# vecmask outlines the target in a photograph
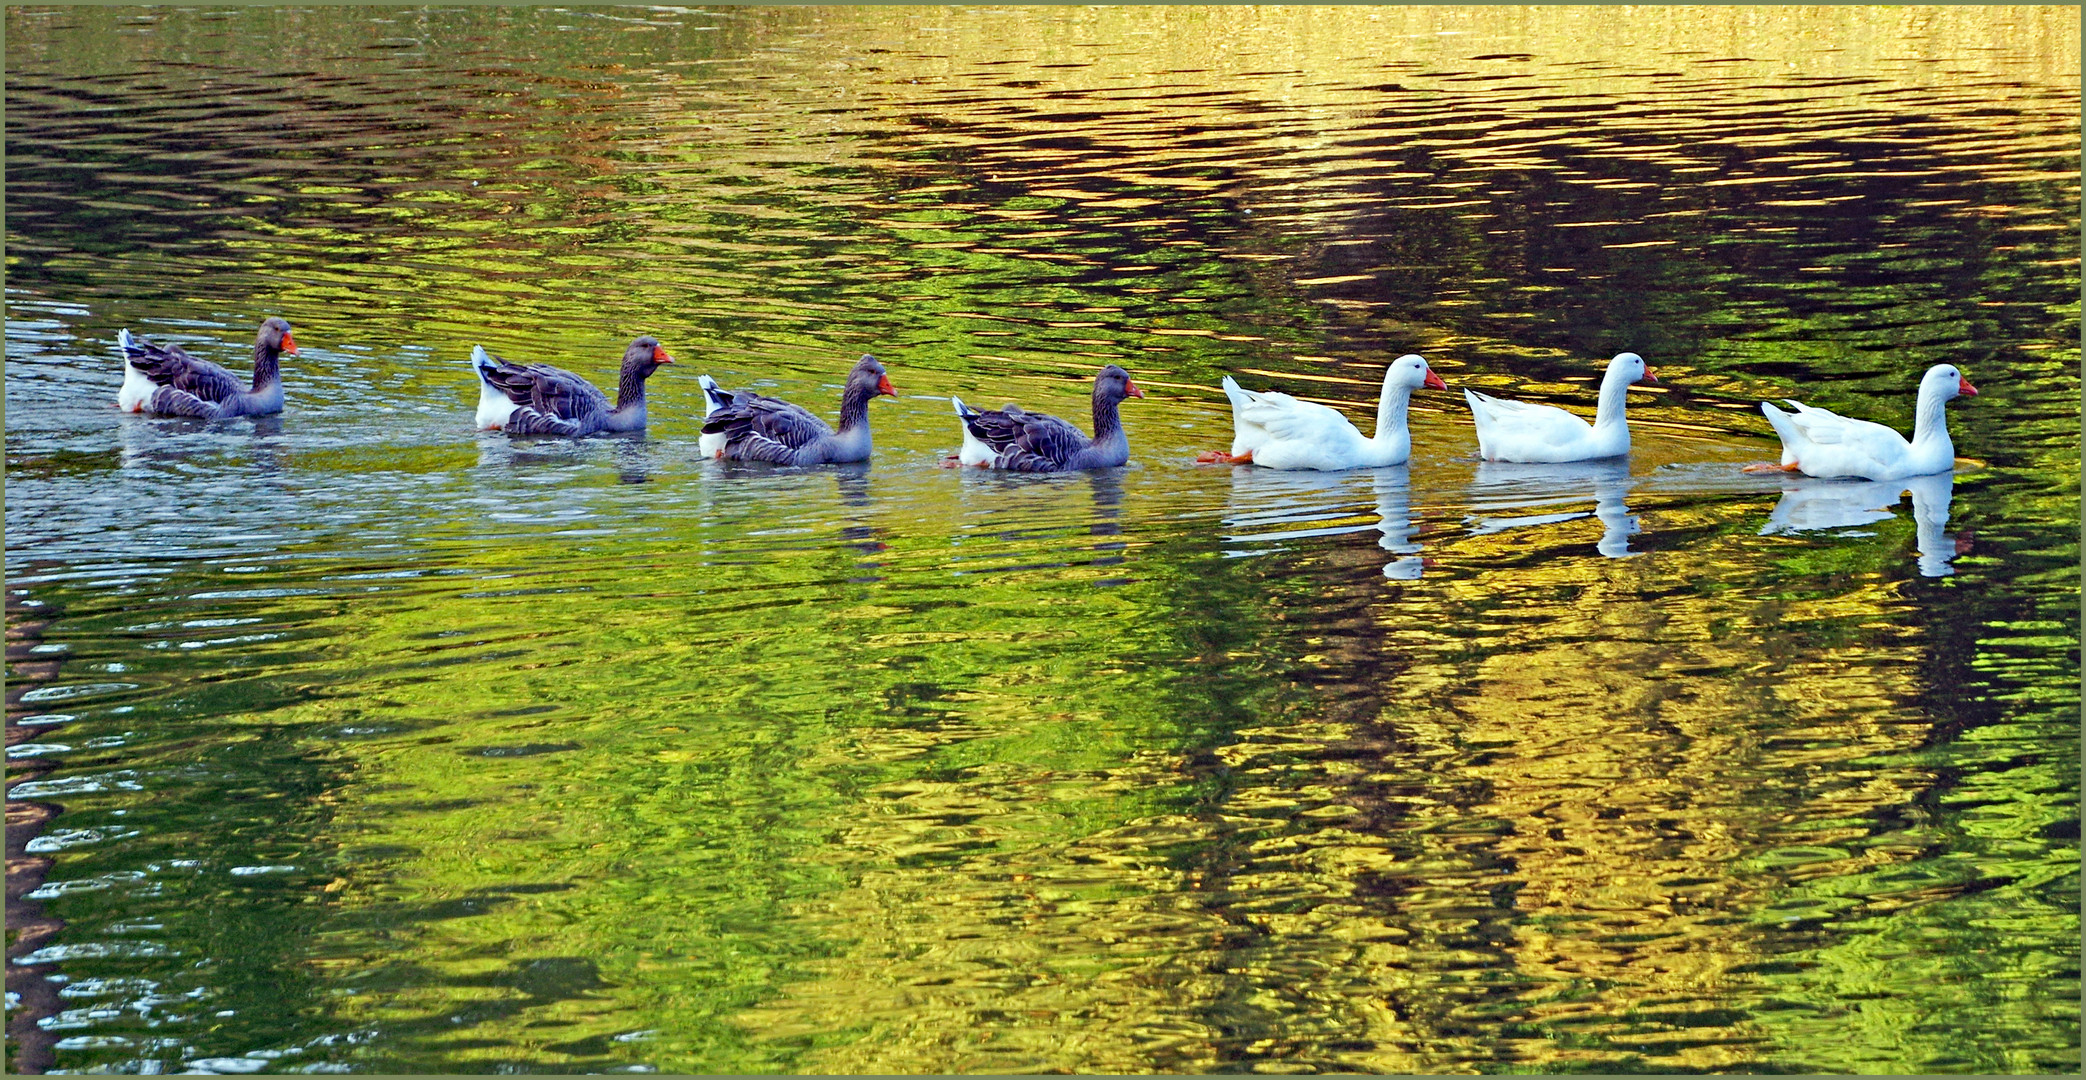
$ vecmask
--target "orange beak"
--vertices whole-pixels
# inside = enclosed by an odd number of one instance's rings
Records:
[[[1644,381],[1650,382],[1656,384],[1658,381],[1652,368],[1648,364],[1645,369],[1644,377]]]
[[[1974,386],[1968,382],[1967,378],[1959,376],[1959,395],[1977,396],[1978,392]]]
[[[895,388],[889,379],[887,374],[879,377],[878,391],[880,395],[896,396]]]
[[[652,358],[656,364],[669,364],[674,362],[670,355],[662,348],[655,347]]]
[[[1130,395],[1142,399],[1146,397],[1145,393],[1132,381],[1126,380],[1126,392]]]
[[[1434,372],[1430,369],[1427,374],[1425,379],[1423,385],[1427,387],[1444,390],[1448,389],[1446,383]]]
[[[289,354],[294,355],[298,353],[298,348],[291,334],[285,333],[282,339],[280,351]]]

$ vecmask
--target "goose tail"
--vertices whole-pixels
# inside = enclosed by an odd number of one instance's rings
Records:
[[[1802,443],[1802,437],[1795,425],[1791,416],[1769,402],[1761,402],[1763,413],[1783,445],[1782,464],[1786,466],[1796,461],[1798,448]],[[1800,410],[1804,407],[1790,400],[1788,404]]]
[[[118,336],[118,341],[124,362],[124,380],[119,390],[117,401],[118,408],[126,412],[143,412],[158,388],[155,384],[133,365],[132,360],[143,356],[145,350],[136,343],[127,329],[121,329]]]
[[[705,417],[709,416],[718,408],[733,401],[731,395],[723,391],[713,377],[705,373],[699,377],[699,382],[705,396]]]

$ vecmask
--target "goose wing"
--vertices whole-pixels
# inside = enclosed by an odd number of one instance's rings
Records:
[[[209,419],[217,418],[222,410],[218,402],[204,399],[186,390],[169,385],[157,388],[149,400],[149,411],[162,416],[182,416]]]
[[[493,364],[478,368],[485,382],[499,390],[518,406],[530,409],[548,418],[563,420],[575,420],[610,410],[606,396],[581,376],[548,364],[514,364],[491,357]]]
[[[1348,419],[1337,410],[1320,403],[1301,401],[1282,393],[1267,393],[1260,395],[1241,412],[1244,417],[1265,431],[1275,441],[1317,443],[1349,433],[1359,434]]]
[[[122,343],[128,363],[158,386],[175,390],[181,396],[191,397],[201,403],[217,402],[241,392],[247,388],[236,375],[220,365],[191,357],[176,345],[161,346],[125,332]],[[170,403],[178,403],[178,397],[155,393],[153,411],[169,411],[159,407],[159,399],[165,395]],[[173,411],[172,415],[204,415],[188,411]]]
[[[1471,412],[1484,421],[1534,429],[1556,429],[1560,432],[1575,432],[1593,425],[1551,404],[1537,404],[1523,400],[1508,400],[1480,394],[1475,390],[1464,390],[1464,398],[1471,401]]]
[[[1087,436],[1069,422],[1048,414],[1029,412],[1010,406],[1006,409],[978,412],[965,418],[966,428],[977,438],[993,450],[1001,468],[1017,471],[1044,472],[1059,470],[1090,442]]]
[[[1537,437],[1571,437],[1585,434],[1592,427],[1584,419],[1554,406],[1496,398],[1466,389],[1466,398],[1478,423]]]
[[[1900,469],[1911,445],[1896,431],[1884,425],[1842,416],[1825,409],[1805,406],[1795,401],[1787,401],[1793,412],[1784,413],[1763,402],[1763,411],[1784,443],[1783,464],[1794,464],[1810,475],[1886,476]]]
[[[722,434],[726,437],[725,452],[728,457],[785,464],[795,463],[798,450],[833,435],[833,429],[816,415],[791,402],[746,391],[730,393],[708,414],[702,428],[703,434]]]
[[[1907,442],[1899,433],[1888,427],[1873,422],[1842,416],[1826,409],[1806,406],[1794,401],[1787,401],[1795,412],[1784,415],[1788,423],[1803,439],[1816,445],[1872,449],[1887,447],[1903,447]]]

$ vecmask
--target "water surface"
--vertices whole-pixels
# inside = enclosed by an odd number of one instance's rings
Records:
[[[7,13],[10,1066],[63,1071],[2049,1071],[2078,1069],[2078,20],[2060,9],[983,8],[11,9]],[[1417,350],[1453,385],[1587,409],[1607,355],[1643,353],[1661,381],[1632,395],[1629,459],[1544,468],[1480,463],[1459,396],[1422,391],[1409,466],[1325,475],[1195,466],[1230,439],[1220,376],[1343,405],[1366,426],[1385,363]],[[1949,361],[1982,391],[1951,406],[1958,475],[1882,486],[1741,474],[1776,451],[1756,403],[1786,396],[1907,428],[1919,372]],[[472,430],[471,344],[608,379],[625,342],[644,332],[668,347],[644,438],[513,441]],[[700,459],[698,373],[831,409],[849,362],[865,350],[885,360],[901,396],[872,403],[876,457],[861,467],[791,471]],[[959,442],[946,395],[1084,416],[1087,379],[1113,361],[1152,393],[1125,406],[1132,465],[1073,477],[1000,477],[937,467]],[[283,417],[205,424],[116,414],[119,327],[238,365],[268,313],[297,326]]]

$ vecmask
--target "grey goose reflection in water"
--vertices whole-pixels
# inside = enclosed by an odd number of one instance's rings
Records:
[[[1122,518],[1123,472],[1119,469],[1097,469],[1068,473],[1038,473],[967,468],[958,473],[962,525],[944,568],[956,575],[1116,567],[1129,562]],[[1113,575],[1086,579],[1093,587],[1115,587],[1130,583],[1131,578]],[[1088,495],[1083,501],[1077,493],[1083,487]]]
[[[1381,532],[1380,547],[1396,556],[1383,569],[1384,576],[1395,580],[1420,579],[1424,568],[1420,545],[1412,540],[1410,468],[1402,464],[1371,469],[1330,472],[1273,470],[1240,465],[1232,470],[1232,487],[1223,521],[1227,556],[1242,557],[1283,550],[1282,541],[1374,530]],[[1350,519],[1359,516],[1357,479],[1367,476],[1377,521],[1357,523]]]
[[[526,470],[537,470],[559,465],[582,465],[598,460],[601,446],[613,444],[634,444],[642,448],[647,437],[644,431],[603,433],[586,440],[551,438],[512,439],[498,431],[479,431],[476,440],[477,468],[516,470],[511,474],[534,481],[544,478]],[[617,454],[618,465],[629,467],[637,460],[626,451]]]
[[[1950,516],[1954,477],[1952,471],[1886,481],[1863,481],[1800,479],[1784,484],[1781,497],[1759,535],[1793,534],[1803,532],[1856,528],[1892,519],[1903,495],[1910,492],[1917,536],[1918,566],[1922,576],[1937,577],[1953,575],[1952,560],[1960,553],[1955,536],[1943,533]]]
[[[125,469],[157,468],[172,465],[203,468],[205,459],[233,460],[247,455],[259,474],[273,476],[282,472],[283,418],[277,413],[214,420],[145,414],[124,416],[118,423],[118,460]]]
[[[1533,511],[1582,503],[1590,496],[1594,502],[1593,516],[1603,524],[1603,534],[1596,546],[1601,555],[1613,558],[1630,556],[1628,538],[1641,530],[1638,522],[1624,503],[1632,482],[1628,456],[1591,461],[1549,464],[1532,464],[1480,461],[1468,491],[1473,512],[1466,517],[1472,535],[1484,535],[1508,530],[1577,520],[1589,516],[1581,510],[1513,514],[1509,511]]]

